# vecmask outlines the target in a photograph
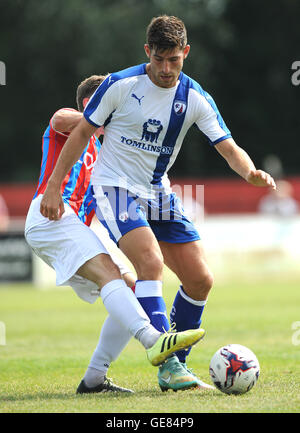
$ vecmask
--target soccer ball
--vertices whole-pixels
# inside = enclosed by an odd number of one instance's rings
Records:
[[[213,356],[210,363],[209,370],[210,376],[215,386],[221,391],[227,394],[242,394],[248,392],[256,383],[258,379],[260,371],[259,363],[255,355],[250,349],[238,344],[230,344],[219,349]]]

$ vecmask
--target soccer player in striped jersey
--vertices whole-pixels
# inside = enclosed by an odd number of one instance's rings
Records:
[[[78,161],[72,168],[64,180],[61,190],[64,201],[70,205],[81,221],[87,225],[90,225],[91,220],[94,215],[93,198],[91,194],[91,188],[88,188],[90,182],[91,170],[95,163],[101,146],[97,136],[93,135],[89,141],[83,153]],[[44,192],[49,178],[55,165],[60,152],[69,135],[69,131],[60,132],[59,127],[59,122],[67,124],[75,121],[72,118],[81,119],[81,113],[69,108],[64,108],[56,112],[50,120],[49,125],[44,134],[42,139],[43,155],[41,166],[41,171],[37,188],[34,199]],[[69,128],[74,127],[71,124]]]
[[[132,262],[137,273],[136,295],[155,327],[160,329],[169,327],[162,295],[162,276],[164,263],[177,275],[181,283],[174,300],[170,317],[177,330],[196,328],[200,326],[207,299],[213,283],[213,277],[206,260],[203,246],[199,234],[190,220],[184,213],[179,198],[172,192],[167,173],[176,160],[188,129],[194,125],[207,137],[209,144],[221,154],[233,170],[252,185],[276,188],[273,178],[267,173],[256,168],[248,154],[236,144],[213,99],[197,82],[182,72],[183,64],[190,51],[184,24],[179,18],[164,16],[153,18],[147,29],[147,42],[144,47],[149,62],[111,74],[99,87],[89,102],[84,112],[84,117],[66,144],[48,184],[41,205],[41,213],[54,221],[62,217],[60,187],[66,173],[81,153],[85,142],[99,126],[105,124],[105,138],[92,177],[97,204],[96,214],[109,231],[111,237]],[[161,390],[181,389],[182,371],[190,372],[186,364],[187,350],[176,353],[182,366],[179,368],[175,355],[159,369],[158,377]],[[199,389],[207,386],[195,376]]]
[[[146,349],[148,359],[152,365],[159,365],[179,347],[188,347],[199,341],[204,336],[204,331],[195,332],[195,330],[165,336],[151,325],[148,317],[133,293],[122,278],[121,274],[128,274],[129,270],[117,260],[113,261],[104,244],[89,227],[95,212],[95,201],[90,181],[93,168],[101,146],[97,136],[102,130],[98,129],[87,141],[81,155],[65,176],[60,189],[63,199],[64,217],[57,221],[49,220],[40,213],[40,202],[59,155],[70,133],[82,119],[82,111],[92,94],[103,80],[104,76],[92,76],[79,85],[77,92],[78,111],[67,108],[58,110],[51,119],[50,123],[43,136],[43,153],[40,176],[37,189],[29,209],[25,226],[25,238],[35,253],[56,271],[56,285],[70,285],[82,300],[93,303],[100,295],[109,314],[102,328],[98,345],[94,353],[86,373],[77,390],[78,393],[109,391],[132,392],[131,390],[115,385],[105,377],[109,365],[119,354],[132,336],[136,337]],[[128,276],[127,283],[132,285],[134,280]]]

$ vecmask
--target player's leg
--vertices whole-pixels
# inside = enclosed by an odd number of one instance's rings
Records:
[[[125,234],[119,241],[119,246],[132,263],[137,273],[137,279],[135,285],[135,294],[140,303],[147,314],[152,325],[161,332],[168,331],[170,327],[167,315],[165,302],[163,297],[162,288],[163,259],[159,245],[152,231],[149,227],[139,227]]]
[[[213,277],[206,260],[202,242],[198,240],[192,242],[175,244],[161,241],[160,244],[165,260],[166,265],[175,273],[182,284],[177,293],[175,298],[170,316],[172,322],[176,322],[176,329],[187,329],[200,327],[202,314],[211,288],[213,283]],[[187,351],[179,355],[179,359],[184,363],[187,353]]]
[[[167,316],[166,307],[162,294],[162,266],[158,266],[152,270],[148,265],[151,260],[149,260],[154,251],[160,265],[161,262],[161,252],[158,243],[151,230],[147,227],[142,227],[128,232],[120,239],[119,243],[120,247],[133,264],[137,272],[139,278],[135,285],[135,294],[150,319],[151,324],[160,331],[169,330],[169,324]],[[197,379],[181,365],[176,355],[174,355],[160,368],[159,381],[160,388],[164,391],[170,388],[175,391],[189,389],[198,385]],[[159,280],[154,281],[147,278],[155,276],[155,274]],[[139,248],[135,247],[139,244]],[[150,273],[154,271],[157,273]]]
[[[182,212],[181,202],[175,194],[170,194],[172,195],[163,197],[162,201],[161,212],[162,218],[158,220],[151,220],[150,225],[160,245],[164,258],[165,264],[176,274],[183,284],[178,291],[171,312],[171,322],[176,324],[176,329],[190,327],[196,329],[200,327],[202,314],[212,282],[212,276],[206,261],[203,248],[200,241],[200,237],[198,232],[190,219],[185,216]],[[178,352],[177,354],[185,367],[186,351]],[[159,378],[160,380],[161,371],[159,371]]]
[[[113,319],[117,321],[143,344],[146,349],[152,347],[159,337],[160,333],[154,329],[150,322],[148,317],[133,293],[131,289],[127,287],[121,276],[119,269],[108,254],[102,253],[91,258],[87,261],[77,270],[76,274],[85,279],[93,282],[99,290],[104,306]]]
[[[125,282],[127,286],[131,288],[132,289],[134,288],[136,281],[136,277],[134,273],[130,271],[126,271],[125,273],[120,273],[123,275],[121,275]]]
[[[166,265],[174,272],[182,283],[177,293],[171,310],[170,317],[171,323],[174,323],[177,331],[181,331],[185,329],[195,329],[200,328],[203,313],[209,293],[213,283],[213,277],[207,264],[203,247],[201,241],[192,241],[194,242],[179,244],[173,244],[165,242],[159,242],[164,256]],[[190,352],[191,348],[187,350],[179,351],[176,354],[186,371],[191,373],[186,364],[186,360]],[[197,382],[199,388],[208,389],[214,389],[210,386],[193,375]]]
[[[150,221],[151,227],[159,243],[164,259],[165,264],[176,274],[182,284],[176,295],[171,314],[171,321],[176,323],[176,329],[189,326],[196,329],[200,326],[202,313],[207,299],[208,294],[212,286],[213,278],[206,261],[204,249],[200,240],[200,235],[190,219],[186,217],[182,211],[182,206],[180,200],[174,193],[161,199],[162,204],[161,209],[162,218]],[[185,352],[180,355],[181,361],[185,361]]]
[[[138,278],[135,287],[135,293],[137,298],[143,307],[150,319],[152,325],[160,331],[169,330],[169,324],[166,312],[166,308],[162,293],[162,281],[163,264],[162,255],[157,241],[147,222],[144,214],[141,210],[136,200],[123,192],[120,192],[118,188],[94,188],[98,206],[96,213],[99,219],[108,230],[111,237],[119,246],[123,252],[129,259],[135,268]],[[187,389],[192,386],[196,386],[197,382],[193,376],[183,369],[176,356],[168,361],[164,373],[168,382],[168,386],[175,390],[180,389]],[[125,196],[126,203],[122,205],[123,209],[120,212],[121,193]]]
[[[165,264],[177,275],[181,282],[187,295],[197,301],[206,301],[213,284],[213,275],[208,265],[206,256],[202,241],[197,239],[196,241],[181,243],[173,243],[162,241],[159,242],[160,247],[164,257]]]
[[[91,393],[100,392],[107,390],[132,393],[131,389],[124,388],[113,384],[109,378],[107,381],[107,373],[111,363],[116,360],[122,351],[126,346],[132,337],[131,333],[127,330],[117,321],[109,315],[105,320],[102,326],[98,342],[90,361],[84,376],[77,389],[77,393]]]
[[[166,314],[166,309],[162,294],[162,284],[163,258],[157,241],[151,230],[144,214],[136,197],[127,191],[121,188],[107,187],[94,187],[97,204],[97,208],[96,213],[99,220],[107,229],[112,240],[119,245],[120,248],[134,266],[137,276],[135,288],[135,293],[137,298],[148,315],[151,321],[160,332],[169,329],[169,323]]]
[[[125,235],[126,241],[122,238],[119,243],[121,248],[124,247],[123,251],[132,262],[136,269],[138,277],[135,286],[135,292],[136,298],[130,291],[131,302],[135,301],[136,307],[150,315],[155,328],[160,332],[167,331],[169,327],[166,311],[165,303],[162,297],[162,281],[157,277],[161,275],[163,265],[158,258],[161,254],[157,241],[148,227],[141,227],[131,231]],[[87,279],[96,283],[99,287],[103,287],[101,294],[105,306],[111,309],[110,314],[113,314],[112,309],[120,310],[118,320],[121,321],[121,315],[127,316],[127,321],[135,321],[132,308],[118,305],[115,305],[111,302],[106,306],[106,292],[116,285],[120,285],[120,280],[118,278],[119,270],[108,255],[99,255],[85,263],[77,272],[77,274]],[[151,249],[151,238],[157,245],[157,251]],[[109,294],[113,300],[118,295]],[[103,289],[105,292],[105,299],[102,295]],[[149,295],[146,299],[146,294]],[[115,282],[111,281],[113,278]]]
[[[107,379],[107,373],[111,363],[117,359],[130,340],[132,336],[129,331],[123,328],[118,321],[114,320],[111,316],[107,316],[102,326],[98,342],[90,361],[84,376],[77,389],[77,393],[89,393],[102,392],[108,390],[119,392],[125,392],[132,393],[132,390],[118,386],[112,383],[110,379]],[[135,284],[136,277],[118,257],[112,256],[113,260],[118,266],[120,270],[122,278],[128,287],[133,288]]]

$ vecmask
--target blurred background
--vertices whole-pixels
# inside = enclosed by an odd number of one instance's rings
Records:
[[[35,263],[23,237],[24,220],[38,180],[41,157],[41,138],[50,118],[57,109],[64,107],[76,107],[75,92],[77,85],[89,75],[116,71],[135,64],[146,62],[143,46],[145,42],[145,30],[152,17],[165,13],[178,16],[186,23],[191,52],[184,65],[184,72],[200,83],[213,97],[236,142],[250,154],[257,167],[270,172],[278,183],[278,192],[274,194],[264,189],[251,186],[237,176],[200,133],[192,128],[187,135],[177,161],[169,173],[172,183],[183,196],[184,204],[198,225],[213,267],[224,276],[228,271],[271,272],[297,272],[300,253],[299,230],[300,177],[299,118],[300,75],[297,71],[300,41],[299,28],[300,2],[296,0],[160,0],[50,0],[0,0],[0,59],[1,63],[0,108],[0,281],[33,281],[38,285],[43,284],[39,278],[44,275],[44,283],[48,285],[50,278]],[[236,267],[232,265],[236,257],[239,263]]]

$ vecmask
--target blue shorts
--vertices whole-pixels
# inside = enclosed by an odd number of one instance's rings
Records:
[[[173,243],[184,243],[199,240],[200,236],[193,223],[184,213],[180,199],[173,193],[169,195],[159,195],[156,200],[151,200],[143,199],[123,188],[108,186],[99,186],[94,188],[97,205],[96,214],[99,220],[107,229],[111,238],[115,243],[119,242],[120,238],[133,229],[140,227],[150,227],[154,233],[158,241],[163,241]]]

